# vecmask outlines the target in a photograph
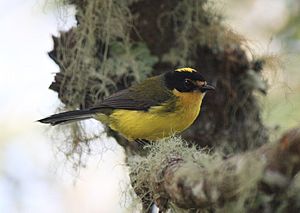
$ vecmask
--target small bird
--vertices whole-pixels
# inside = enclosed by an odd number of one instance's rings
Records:
[[[180,68],[147,79],[140,83],[118,92],[105,99],[100,103],[90,108],[64,112],[47,117],[38,121],[44,123],[54,125],[91,118],[98,120],[109,127],[113,130],[118,132],[129,141],[137,141],[141,140],[150,141],[154,141],[181,132],[190,126],[195,120],[199,114],[202,101],[207,91],[216,89],[207,83],[202,75],[194,69],[190,68]]]

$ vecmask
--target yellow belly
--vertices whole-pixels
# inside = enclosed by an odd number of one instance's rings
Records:
[[[189,127],[194,121],[197,117],[199,113],[202,100],[204,95],[200,93],[188,93],[184,94],[177,94],[178,98],[174,112],[166,112],[163,110],[163,106],[158,106],[150,108],[148,111],[138,111],[118,109],[116,110],[109,116],[107,124],[114,130],[120,133],[129,140],[142,139],[151,140],[155,140],[169,136],[182,131]],[[99,116],[98,119],[102,120]]]

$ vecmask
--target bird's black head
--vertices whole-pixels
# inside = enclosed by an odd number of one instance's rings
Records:
[[[198,91],[203,93],[209,90],[213,90],[216,89],[212,86],[208,85],[203,76],[198,72],[194,69],[190,68],[180,68],[170,72],[165,73],[165,80],[167,88],[171,90],[175,89],[179,91],[180,92],[191,92]]]

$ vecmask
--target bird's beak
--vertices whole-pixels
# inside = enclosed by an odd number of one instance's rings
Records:
[[[215,90],[215,87],[207,84],[205,86],[204,84],[201,88],[200,86],[200,91],[203,93],[208,91],[211,90]]]

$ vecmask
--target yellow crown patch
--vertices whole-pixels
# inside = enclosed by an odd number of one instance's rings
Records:
[[[174,71],[179,72],[188,72],[192,73],[193,72],[198,72],[196,70],[188,67],[184,67],[186,68],[179,68]]]

